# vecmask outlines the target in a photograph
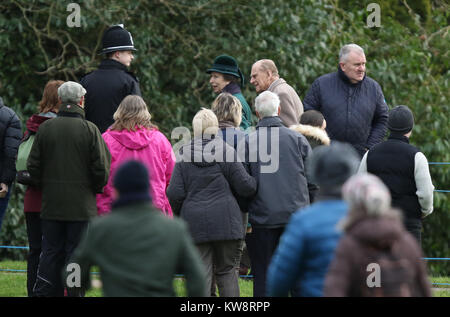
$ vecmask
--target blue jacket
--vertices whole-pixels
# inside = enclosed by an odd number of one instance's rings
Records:
[[[289,291],[296,286],[296,296],[316,297],[322,296],[324,281],[329,265],[334,256],[334,251],[342,234],[337,230],[336,225],[347,214],[347,205],[344,201],[335,199],[320,201],[302,210],[298,210],[292,217],[281,238],[268,269],[267,280],[267,296],[287,296]]]
[[[321,112],[327,122],[327,126],[326,130],[330,139],[345,142],[352,144],[362,157],[365,152],[365,148],[369,149],[374,145],[382,141],[385,135],[387,128],[388,110],[381,87],[376,81],[366,76],[362,81],[355,84],[351,83],[343,71],[339,68],[337,72],[324,75],[315,80],[303,101],[305,111],[313,109]]]

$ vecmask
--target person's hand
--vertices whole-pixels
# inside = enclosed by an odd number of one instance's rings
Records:
[[[8,192],[8,185],[4,183],[0,183],[0,198],[1,198],[5,197]]]

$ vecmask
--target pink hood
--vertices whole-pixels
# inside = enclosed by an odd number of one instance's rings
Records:
[[[154,206],[161,210],[165,214],[172,218],[172,211],[166,193],[166,189],[169,183],[175,163],[175,156],[170,143],[164,135],[156,129],[139,128],[135,131],[121,130],[123,131],[114,131],[108,130],[102,135],[111,153],[111,165],[110,176],[107,184],[104,188],[104,192],[97,195],[97,202],[98,214],[103,214],[108,213],[111,209],[111,204],[115,199],[113,191],[112,182],[117,168],[125,161],[131,159],[137,160],[145,164],[149,172],[150,178],[150,193]]]

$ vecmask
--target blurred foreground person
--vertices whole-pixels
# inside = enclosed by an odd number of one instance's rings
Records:
[[[324,292],[324,296],[377,297],[406,297],[431,296],[431,289],[422,255],[421,249],[412,235],[406,231],[402,224],[400,212],[391,208],[391,197],[388,189],[378,177],[365,173],[354,175],[344,186],[342,195],[349,205],[349,213],[340,226],[345,232],[336,250],[336,254],[326,278]]]
[[[267,296],[287,296],[290,289],[292,296],[322,296],[323,283],[329,264],[333,258],[334,252],[341,235],[335,224],[344,218],[348,210],[347,205],[341,198],[341,188],[345,181],[357,171],[359,160],[357,152],[348,144],[335,142],[328,146],[320,146],[314,149],[312,155],[307,163],[312,179],[320,187],[317,198],[317,202],[308,207],[296,211],[291,218],[281,238],[280,243],[273,257],[268,271],[267,282]]]
[[[81,271],[81,286],[90,288],[90,268],[96,264],[100,269],[104,296],[115,297],[136,296],[149,296],[160,297],[175,296],[173,285],[173,278],[176,273],[184,274],[186,280],[187,296],[192,297],[203,296],[207,295],[205,280],[203,274],[204,269],[191,238],[184,223],[177,219],[170,219],[164,216],[151,204],[152,198],[149,194],[150,183],[146,167],[140,162],[131,160],[120,166],[114,178],[114,186],[117,191],[118,199],[114,202],[112,212],[106,216],[97,218],[92,221],[83,239],[70,262],[80,265]]]

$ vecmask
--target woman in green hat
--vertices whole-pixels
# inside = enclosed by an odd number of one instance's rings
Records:
[[[216,57],[212,66],[206,72],[211,75],[211,76],[209,81],[214,92],[218,94],[222,92],[227,92],[238,98],[242,106],[242,118],[240,126],[242,130],[248,129],[252,123],[252,111],[241,92],[241,89],[244,85],[244,77],[238,66],[237,62],[233,57],[225,55],[221,55]],[[240,86],[239,83],[239,78],[240,80]]]

